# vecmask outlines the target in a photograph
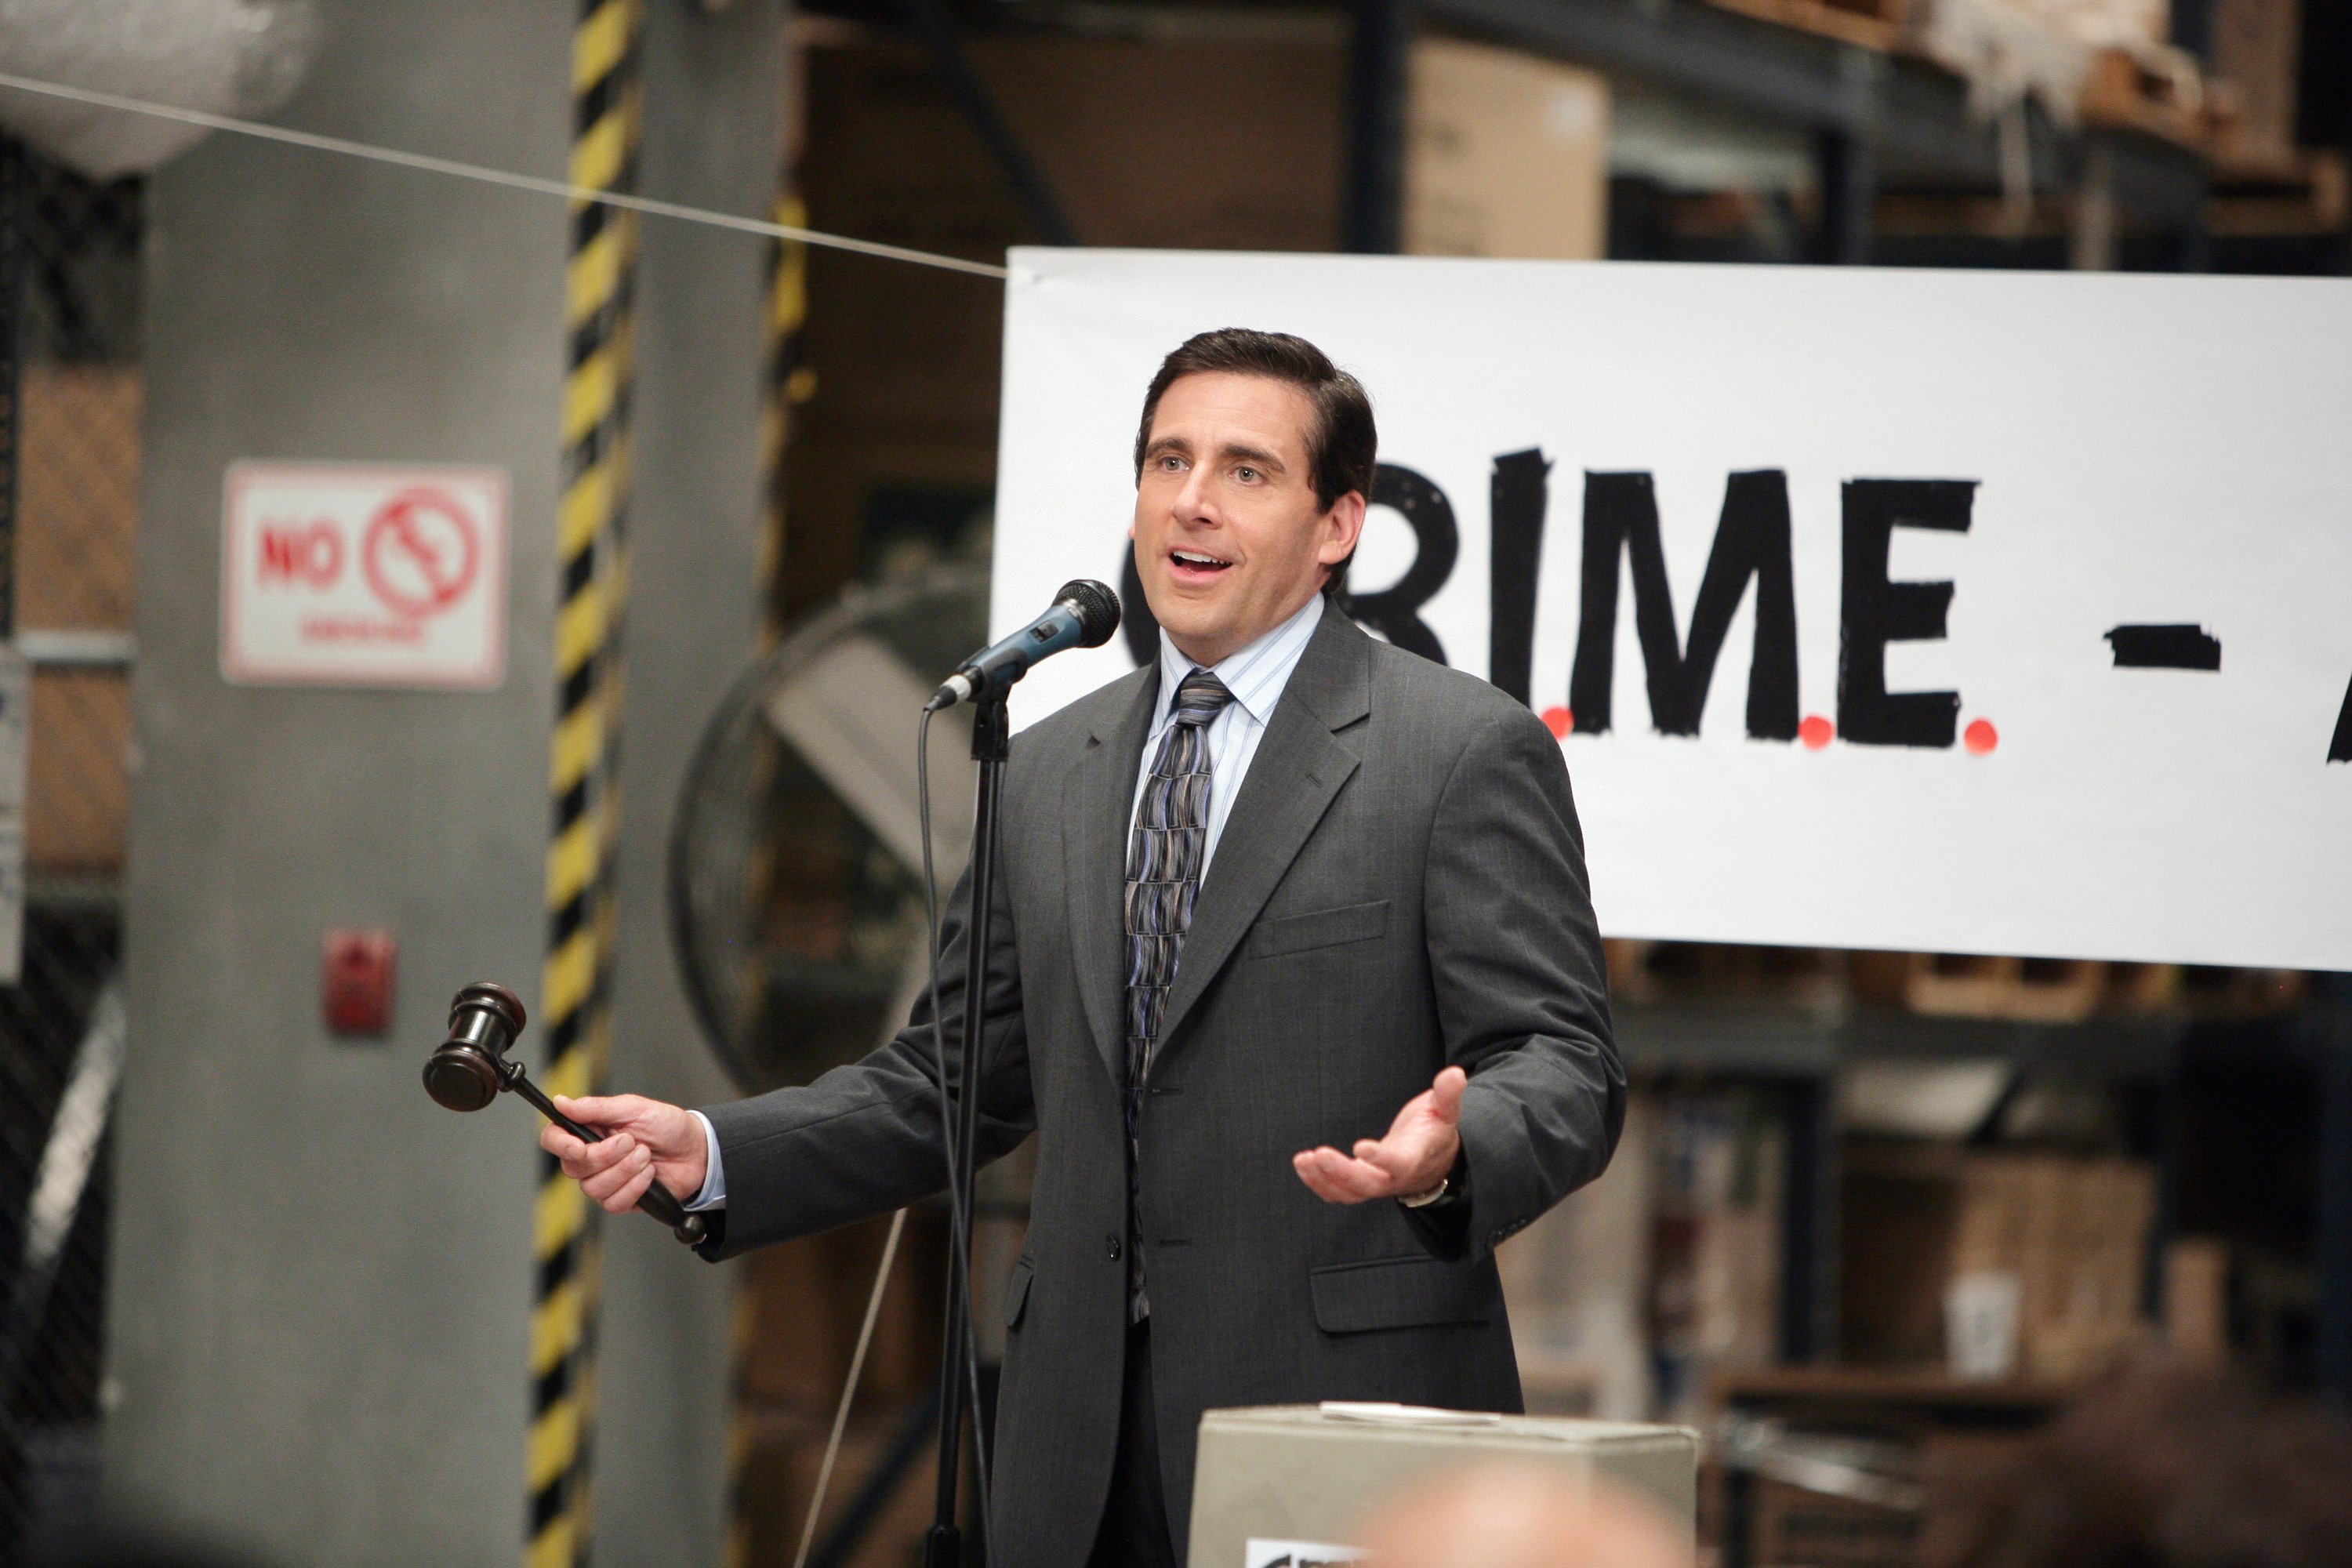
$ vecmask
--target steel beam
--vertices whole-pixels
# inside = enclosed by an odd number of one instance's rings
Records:
[[[1815,132],[1818,180],[1821,195],[1820,261],[1835,265],[1866,265],[1872,260],[1877,187],[1876,164],[1874,147],[1866,138],[1841,129],[1822,129]]]
[[[1410,50],[1415,23],[1413,0],[1353,0],[1353,26],[1349,47],[1350,83],[1346,223],[1348,250],[1360,253],[1394,253],[1401,248],[1406,106]]]

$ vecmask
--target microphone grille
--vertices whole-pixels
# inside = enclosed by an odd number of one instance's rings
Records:
[[[1055,602],[1072,605],[1077,613],[1081,627],[1080,645],[1087,647],[1099,647],[1108,641],[1117,630],[1122,615],[1119,598],[1108,585],[1095,580],[1078,579],[1066,584],[1056,594]]]

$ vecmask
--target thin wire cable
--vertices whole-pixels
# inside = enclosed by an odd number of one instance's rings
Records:
[[[977,1501],[984,1559],[993,1551],[990,1522],[990,1464],[978,1373],[977,1323],[970,1274],[971,1240],[964,1225],[965,1209],[961,1198],[961,1147],[945,1068],[945,1036],[939,982],[941,957],[940,916],[933,850],[928,763],[928,731],[934,710],[927,706],[919,718],[918,750],[919,817],[923,865],[929,971],[928,984],[934,1037],[933,1067],[940,1099],[951,1223],[951,1291],[960,1283],[965,1320],[963,1337],[973,1437]],[[963,1055],[965,1093],[977,1093],[979,1041],[966,1041]],[[966,996],[965,1018],[970,1019],[971,997]],[[967,921],[966,941],[972,940],[971,921]]]
[[[805,1568],[852,1405],[905,1223],[907,1211],[902,1208],[894,1214],[824,1453],[793,1567]]]
[[[151,116],[214,130],[584,203],[592,203],[740,232],[1003,280],[1010,275],[1002,266],[582,185],[307,132],[0,72],[0,87],[100,108]]]

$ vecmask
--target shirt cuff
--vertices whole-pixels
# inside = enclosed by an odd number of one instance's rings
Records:
[[[700,1212],[725,1207],[727,1194],[720,1147],[711,1122],[698,1109],[688,1112],[700,1126],[704,1137],[707,1171],[706,1179],[700,1189],[685,1206],[688,1212]]]

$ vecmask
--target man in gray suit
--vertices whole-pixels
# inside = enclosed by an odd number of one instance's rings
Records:
[[[1197,336],[1171,354],[1149,389],[1136,449],[1135,563],[1161,636],[1160,658],[1016,736],[1007,773],[980,1091],[982,1160],[1038,1139],[1032,1224],[1004,1297],[1008,1347],[994,1439],[993,1547],[1009,1568],[1173,1563],[1184,1555],[1198,1416],[1210,1407],[1354,1398],[1516,1411],[1522,1401],[1492,1248],[1606,1166],[1625,1101],[1576,818],[1559,747],[1541,721],[1489,685],[1369,637],[1347,616],[1339,593],[1374,481],[1376,432],[1364,390],[1302,339],[1232,329]],[[809,1085],[694,1112],[628,1096],[565,1102],[571,1115],[617,1134],[590,1146],[550,1127],[541,1142],[607,1210],[630,1209],[655,1178],[712,1215],[712,1258],[904,1206],[946,1184],[929,1001],[888,1046]],[[947,1016],[961,1015],[965,889],[952,902],[939,975]]]

